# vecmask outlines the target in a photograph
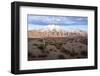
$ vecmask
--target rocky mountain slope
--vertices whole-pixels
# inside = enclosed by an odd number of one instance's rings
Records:
[[[88,48],[87,44],[88,46],[87,32],[79,30],[64,30],[58,29],[60,30],[54,29],[50,30],[46,29],[45,30],[43,29],[39,29],[41,30],[36,30],[28,31],[28,59],[29,61],[34,60],[48,60],[63,59],[72,59],[83,58],[87,58],[88,56]]]
[[[45,29],[46,30],[42,29],[38,29],[40,30],[36,30],[28,31],[28,37],[31,38],[41,38],[45,37],[43,38],[48,37],[66,37],[71,36],[69,37],[78,36],[83,36],[83,37],[87,36],[87,32],[79,30],[60,30],[62,29],[58,30],[54,29],[51,30]]]

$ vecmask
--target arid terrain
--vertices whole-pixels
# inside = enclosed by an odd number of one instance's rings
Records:
[[[87,48],[88,50],[87,36],[87,32],[79,30],[64,31],[60,30],[59,31],[55,29],[51,30],[53,31],[43,30],[36,30],[28,31],[28,59],[29,61],[36,60],[48,60],[63,59],[71,59],[86,58],[88,57],[88,52]]]

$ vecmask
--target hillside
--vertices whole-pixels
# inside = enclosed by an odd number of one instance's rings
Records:
[[[87,44],[88,46],[87,32],[86,32],[79,30],[58,30],[54,29],[50,30],[46,29],[47,30],[39,29],[41,30],[36,30],[28,31],[28,59],[29,61],[34,60],[48,60],[63,59],[72,59],[83,58],[87,58],[88,56],[88,52],[87,47],[88,49]]]
[[[39,38],[52,37],[70,37],[79,36],[83,36],[83,37],[87,36],[87,32],[79,30],[66,30],[68,31],[62,30],[58,30],[54,29],[50,30],[46,30],[40,29],[41,30],[36,30],[28,31],[28,37],[31,38]]]

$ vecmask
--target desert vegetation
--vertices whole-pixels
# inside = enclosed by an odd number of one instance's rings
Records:
[[[86,58],[88,57],[88,52],[87,47],[88,49],[87,44],[88,46],[87,39],[87,33],[83,31],[66,31],[68,32],[64,31],[61,31],[59,32],[55,30],[51,31],[29,31],[28,34],[28,59],[29,61],[34,60],[47,60],[62,59],[71,59]]]

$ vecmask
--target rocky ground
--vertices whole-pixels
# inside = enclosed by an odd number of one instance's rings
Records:
[[[36,60],[47,60],[62,59],[74,59],[83,58],[87,58],[88,56],[88,52],[87,48],[88,50],[87,44],[88,46],[87,41],[87,36],[76,36],[72,37],[57,37],[41,38],[28,38],[28,59],[29,61]]]

